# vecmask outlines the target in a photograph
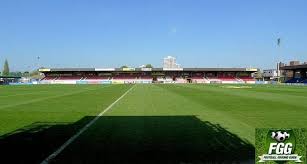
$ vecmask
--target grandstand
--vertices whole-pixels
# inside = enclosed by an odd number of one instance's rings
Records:
[[[45,75],[40,81],[41,84],[114,84],[137,83],[213,83],[234,84],[238,84],[247,83],[251,84],[255,83],[255,79],[252,76],[253,73],[257,71],[257,69],[245,68],[174,68],[176,69],[164,68],[105,68],[107,69],[99,68],[54,68],[46,69],[39,69],[39,71]]]
[[[5,85],[11,83],[15,83],[20,82],[18,81],[22,78],[19,76],[0,76],[0,85]]]
[[[306,78],[307,70],[307,65],[305,62],[304,64],[292,65],[287,65],[280,67],[280,70],[282,70],[286,72],[284,73],[286,77],[285,83],[288,83],[307,84],[307,76]]]

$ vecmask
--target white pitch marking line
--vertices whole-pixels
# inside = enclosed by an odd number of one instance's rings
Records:
[[[94,123],[98,120],[97,119],[109,110],[119,101],[134,88],[135,85],[132,87],[121,96],[115,101],[111,104],[104,110],[100,113],[92,120],[81,129],[74,135],[70,138],[60,147],[54,152],[41,162],[41,164],[47,164],[58,155],[68,146],[77,138],[85,131]]]

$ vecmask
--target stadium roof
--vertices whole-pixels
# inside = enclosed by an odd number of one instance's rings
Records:
[[[16,78],[14,79],[18,78],[22,78],[19,76],[0,76],[0,78],[5,78],[7,79],[12,78]]]
[[[208,72],[212,71],[214,72],[221,71],[226,72],[224,71],[235,72],[255,72],[259,70],[255,68],[172,68],[174,69],[168,68],[45,68],[43,69],[39,69],[40,72],[93,72],[91,71],[104,72],[123,71],[128,71],[132,72],[137,71],[201,71]]]
[[[281,70],[292,70],[303,69],[307,69],[307,64],[304,64],[300,65],[286,66],[280,67]]]

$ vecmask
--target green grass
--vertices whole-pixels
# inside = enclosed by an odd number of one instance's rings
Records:
[[[250,88],[231,88],[224,85],[181,85],[136,85],[131,91],[84,133],[56,159],[56,163],[82,163],[82,160],[95,160],[106,163],[113,160],[119,163],[125,163],[124,159],[129,160],[136,159],[143,160],[150,159],[157,163],[166,161],[170,163],[178,162],[194,162],[223,160],[218,157],[219,153],[225,160],[249,160],[253,151],[255,143],[255,128],[307,128],[307,87],[270,85],[248,85]],[[30,134],[31,144],[35,144],[35,140],[40,140],[38,148],[45,150],[34,157],[24,156],[30,159],[35,163],[47,156],[85,124],[129,89],[133,85],[40,85],[36,86],[0,86],[0,148],[1,143],[9,147],[12,141],[21,140],[28,142],[25,136]],[[46,145],[42,138],[47,139],[49,134],[54,138],[47,142],[56,142],[55,146]],[[99,159],[103,154],[111,158]],[[144,159],[139,158],[141,153]],[[166,155],[161,157],[161,152]]]
[[[80,85],[39,85],[37,86],[1,86],[0,91],[0,136],[36,122],[51,122],[55,123],[60,122],[75,122],[85,116],[94,116],[114,101],[127,90],[129,86],[94,85],[90,86]]]

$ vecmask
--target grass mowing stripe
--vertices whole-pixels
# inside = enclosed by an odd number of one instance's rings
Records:
[[[44,93],[48,93],[48,91],[35,91],[37,92],[27,93],[16,94],[8,95],[0,95],[0,98],[14,97],[17,96],[22,96],[36,94],[40,94],[46,92]]]
[[[294,105],[297,107],[302,106],[306,106],[307,108],[307,104],[301,103],[301,102],[305,101],[306,97],[307,96],[297,95],[293,95],[286,93],[283,94],[282,92],[277,93],[271,92],[270,88],[266,91],[260,91],[255,87],[256,88],[238,89],[230,89],[219,87],[214,86],[204,87],[201,85],[186,85],[182,87],[184,87],[193,88],[208,91],[219,92],[222,94],[232,96],[237,96],[246,98],[250,98],[257,99],[263,101],[269,101],[279,103],[284,103],[290,105]],[[284,101],[285,95],[289,101]]]
[[[72,95],[50,99],[43,101],[35,102],[25,105],[17,106],[1,109],[0,110],[0,136],[4,135],[17,130],[25,126],[38,122],[74,122],[86,115],[96,116],[101,110],[105,108],[114,101],[128,89],[130,88],[130,86],[118,85],[119,86],[111,85],[79,85],[74,87],[66,85],[59,86],[59,87],[52,85],[46,85],[44,86],[37,86],[40,87],[37,91],[44,90],[50,90],[54,91],[50,94],[42,94],[34,97],[30,96],[26,96],[21,100],[15,100],[14,98],[6,102],[0,100],[0,104],[4,105],[18,103],[18,102],[27,101],[35,98],[55,95],[55,93],[59,95],[66,93],[84,89],[89,87],[95,90]],[[50,152],[46,154],[50,155]]]
[[[11,104],[5,105],[0,106],[0,109],[2,109],[16,106],[29,104],[30,103],[37,102],[49,99],[62,97],[67,96],[68,96],[81,93],[89,91],[95,90],[97,89],[85,89],[83,90],[74,92],[66,93],[65,93],[61,95],[48,96],[46,97],[34,99],[22,102],[20,102],[15,104]]]
[[[254,133],[253,126],[247,123],[243,120],[238,119],[231,114],[226,114],[226,112],[222,110],[220,110],[215,106],[209,105],[213,102],[212,101],[211,99],[206,98],[206,96],[213,96],[211,95],[215,93],[214,92],[209,94],[193,89],[189,89],[183,85],[155,85],[165,90],[165,92],[169,92],[177,95],[177,96],[187,100],[187,101],[193,108],[188,110],[192,113],[197,116],[200,120],[207,121],[214,123],[217,123],[222,125],[225,127],[229,128],[230,131],[240,135],[241,139],[246,139],[252,143],[254,143]],[[213,100],[217,100],[215,97]],[[184,107],[184,105],[181,106]],[[222,119],[219,118],[224,118]]]
[[[35,95],[43,93],[49,93],[51,92],[52,94],[52,90],[38,90],[38,91],[34,89],[33,88],[30,89],[33,89],[33,90],[25,90],[21,91],[17,89],[16,90],[15,89],[13,94],[12,94],[5,92],[7,93],[4,93],[0,92],[0,98],[16,97],[20,96],[31,95]],[[82,90],[86,90],[92,88],[90,87],[85,87],[87,88],[82,88]],[[40,88],[46,85],[39,85],[41,86],[37,86],[35,87]],[[3,89],[8,89],[4,87],[0,88],[1,89],[2,89],[1,91],[5,90]],[[15,92],[18,92],[17,95]],[[34,90],[36,91],[34,93]],[[28,92],[31,91],[33,92]],[[22,93],[25,92],[27,93]]]
[[[167,85],[143,85],[139,84],[126,97],[119,102],[108,112],[104,116],[99,118],[87,131],[82,134],[68,147],[50,163],[78,163],[82,162],[91,163],[202,163],[202,162],[214,157],[214,154],[220,154],[225,151],[232,159],[236,156],[253,157],[253,155],[242,155],[239,151],[245,153],[249,152],[253,146],[225,127],[212,121],[223,118],[218,116],[213,118],[211,114],[211,121],[206,119],[207,108],[165,88]],[[236,126],[239,130],[252,129],[252,127],[244,128]],[[231,134],[232,137],[226,138],[227,134]],[[214,115],[214,109],[209,109]],[[246,146],[241,147],[242,142]],[[219,163],[212,161],[210,163]],[[231,164],[236,162],[227,162]],[[240,135],[245,138],[245,135]],[[223,159],[221,154],[221,160]]]
[[[119,101],[134,88],[135,85],[128,90],[115,101],[111,104],[105,109],[100,113],[91,121],[82,128],[82,129],[69,139],[58,149],[44,160],[40,163],[43,164],[47,164],[59,154],[68,146],[77,138],[85,131],[94,123],[98,120],[97,119],[109,110]]]
[[[238,127],[232,128],[240,134],[248,133],[253,134],[253,128],[257,127],[262,128],[267,127],[271,128],[275,127],[278,128],[282,127],[286,128],[301,127],[306,127],[306,103],[302,100],[299,102],[293,100],[293,95],[284,94],[282,93],[278,95],[275,93],[269,97],[259,96],[264,94],[257,93],[257,90],[253,91],[255,93],[251,93],[252,89],[226,89],[219,86],[211,85],[187,85],[169,86],[165,85],[164,87],[181,94],[189,98],[193,101],[197,101],[200,103],[210,107],[223,114],[225,116],[215,119],[219,122],[224,122],[226,116],[232,116],[236,120],[244,122],[252,127],[244,130]],[[277,99],[281,100],[277,103],[271,99]],[[281,120],[288,120],[286,121],[279,121]],[[240,136],[247,136],[248,134]],[[279,87],[283,89],[283,86]],[[267,92],[270,92],[269,88]]]

